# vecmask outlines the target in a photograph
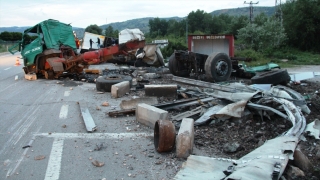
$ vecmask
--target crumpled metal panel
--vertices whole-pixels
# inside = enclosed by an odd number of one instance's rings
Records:
[[[229,104],[214,114],[210,116],[212,117],[210,118],[218,117],[216,118],[220,118],[226,116],[232,117],[236,117],[240,118],[242,115],[244,111],[245,107],[247,103],[247,101],[246,100],[242,100],[237,102]]]
[[[274,166],[277,162],[282,166],[279,170],[278,179],[283,172],[299,141],[298,137],[287,136],[283,136],[268,141],[264,144],[258,148],[243,157],[237,161],[237,165],[234,172],[231,175],[227,176],[227,179],[237,179],[241,178],[241,180],[264,179],[272,179],[272,174],[275,168]]]
[[[235,102],[239,101],[244,100],[248,101],[249,100],[260,92],[257,91],[252,93],[246,92],[239,92],[233,93],[229,92],[225,92],[217,90],[216,89],[213,93],[209,93],[207,92],[205,93],[216,98],[226,99],[231,101]]]
[[[190,155],[187,160],[187,161],[183,163],[182,168],[176,175],[173,180],[209,180],[207,179],[215,180],[215,179],[219,180],[223,179],[226,175],[222,172],[229,166],[232,165],[232,161],[226,159],[222,160],[222,158],[216,159],[218,158],[213,158],[201,156]]]
[[[298,141],[298,137],[283,136],[268,141],[264,144],[255,150],[238,160],[234,160],[222,158],[211,158],[207,157],[190,155],[187,160],[183,165],[181,170],[178,172],[174,178],[176,180],[191,180],[195,179],[200,180],[205,180],[209,179],[213,180],[230,179],[252,180],[255,179],[272,179],[272,175],[275,169],[274,164],[279,163],[281,167],[278,173],[279,178],[283,172],[297,145]],[[234,166],[234,171],[228,176],[223,173],[223,171],[226,171],[230,166]]]
[[[214,106],[208,109],[199,119],[195,120],[194,126],[195,125],[200,125],[205,123],[210,119],[211,115],[215,114],[221,110],[221,109],[225,107],[226,106],[221,105],[217,105],[215,106]]]
[[[305,132],[307,132],[309,136],[313,136],[317,139],[320,139],[320,120],[316,119],[316,120],[308,124],[305,130]]]
[[[174,179],[224,179],[239,179],[243,180],[262,179],[279,179],[286,167],[289,159],[293,160],[293,153],[299,141],[299,139],[306,127],[306,120],[299,108],[295,104],[288,100],[280,98],[266,97],[261,99],[256,103],[260,104],[248,103],[248,106],[259,110],[272,111],[292,122],[292,127],[282,136],[269,140],[261,146],[238,160],[234,162],[231,174],[225,174],[225,176],[221,177],[221,172],[228,170],[230,167],[230,163],[220,164],[210,159],[197,158],[193,157],[190,159],[190,163],[188,163],[189,157],[186,164],[175,177]],[[277,107],[281,106],[287,115],[286,115],[272,107],[264,106],[271,102]],[[240,107],[244,104],[239,103]]]
[[[54,71],[55,72],[64,71],[63,64],[62,62],[65,62],[65,60],[66,59],[57,57],[53,57],[51,58],[47,58],[47,61],[53,69]]]

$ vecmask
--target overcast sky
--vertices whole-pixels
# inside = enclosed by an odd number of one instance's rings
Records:
[[[249,7],[249,4],[245,4],[243,0],[0,0],[0,27],[21,26],[32,26],[46,19],[55,19],[65,23],[70,23],[74,27],[79,27],[84,28],[90,25],[96,24],[98,26],[114,22],[122,22],[128,20],[146,17],[157,17],[161,18],[177,16],[180,17],[186,17],[189,13],[198,9],[209,13],[215,10],[235,8]],[[275,6],[275,0],[259,0],[258,4],[254,4],[254,6]],[[252,3],[256,3],[257,1],[251,1]],[[245,2],[250,4],[250,1]]]

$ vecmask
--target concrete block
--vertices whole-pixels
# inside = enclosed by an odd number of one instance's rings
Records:
[[[164,120],[168,119],[168,112],[164,110],[158,108],[144,103],[140,103],[142,104],[138,104],[135,112],[137,121],[143,124],[152,128],[154,128],[155,124],[157,120]]]
[[[194,138],[194,120],[191,118],[183,118],[176,140],[176,156],[179,158],[186,158],[191,154],[193,150]]]
[[[177,85],[145,85],[145,94],[146,96],[167,97],[176,97],[177,95]]]
[[[128,81],[125,81],[118,83],[111,86],[111,96],[114,98],[118,98],[123,96],[130,91],[130,82]]]
[[[36,74],[25,74],[25,79],[28,80],[37,80],[37,78]]]

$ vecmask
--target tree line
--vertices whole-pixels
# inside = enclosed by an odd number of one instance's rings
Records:
[[[18,32],[13,32],[3,31],[5,32],[1,32],[0,35],[0,40],[5,41],[20,41],[22,38],[22,33]],[[26,33],[25,38],[27,41],[31,41],[35,39],[38,36],[31,36],[27,34]]]

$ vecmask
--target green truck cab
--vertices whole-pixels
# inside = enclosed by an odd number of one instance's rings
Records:
[[[60,58],[64,55],[63,48],[67,48],[72,51],[69,55],[75,55],[77,52],[77,48],[71,24],[66,24],[53,19],[49,19],[39,23],[32,27],[25,30],[22,36],[22,40],[17,44],[11,47],[9,50],[12,54],[20,50],[24,65],[24,70],[26,74],[30,73],[34,73],[38,75],[44,75],[47,79],[49,76],[53,76],[53,71],[54,61],[48,61],[48,59],[56,58]],[[37,36],[32,42],[28,36]]]

